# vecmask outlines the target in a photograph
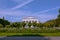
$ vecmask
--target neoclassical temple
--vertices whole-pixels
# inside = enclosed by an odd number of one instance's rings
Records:
[[[22,20],[22,22],[29,23],[27,22],[32,22],[30,23],[35,22],[39,23],[39,21],[36,17],[28,16],[29,17],[24,17]],[[29,28],[26,24],[25,28]],[[32,25],[31,28],[34,28]]]
[[[25,17],[21,20],[27,23],[28,22],[35,22],[39,23],[39,20],[37,18],[30,16],[26,17]]]

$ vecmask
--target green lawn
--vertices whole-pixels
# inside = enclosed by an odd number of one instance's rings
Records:
[[[60,29],[48,28],[50,29],[40,29],[42,28],[34,29],[29,29],[31,28],[27,29],[23,29],[11,28],[0,28],[0,36],[12,36],[17,35],[21,36],[25,35],[32,36],[30,35],[34,36],[32,35],[44,36],[60,36]]]
[[[35,34],[41,36],[41,35],[44,36],[60,36],[60,33],[0,33],[0,36],[8,36],[17,35],[21,36],[26,34],[30,35],[33,34],[31,35]]]
[[[60,36],[60,33],[40,33],[41,35],[48,36]]]

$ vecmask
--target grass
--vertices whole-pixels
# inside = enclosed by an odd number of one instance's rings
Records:
[[[60,32],[58,33],[0,33],[0,36],[60,36]]]
[[[48,36],[60,36],[60,32],[56,33],[40,33],[41,35]]]
[[[59,30],[51,28],[52,29],[46,29],[48,30],[44,29],[39,29],[41,28],[37,29],[23,29],[11,28],[0,28],[0,36],[60,36],[60,28]]]

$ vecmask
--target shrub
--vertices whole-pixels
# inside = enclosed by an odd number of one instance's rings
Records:
[[[2,31],[3,33],[7,31],[9,29],[3,28],[1,28],[0,30],[0,34]]]
[[[0,24],[0,28],[4,27],[2,26],[4,25]]]
[[[48,28],[50,29],[46,28],[48,29],[43,28],[45,29],[38,28],[34,29],[36,28],[32,29],[30,28],[26,29],[22,28],[24,29],[19,28],[21,29],[15,28],[1,28],[0,31],[1,32],[13,33],[55,33],[60,32],[60,29]]]
[[[7,28],[8,28],[12,27],[9,25],[4,26]]]

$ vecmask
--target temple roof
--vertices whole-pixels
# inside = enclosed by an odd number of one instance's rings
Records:
[[[31,16],[27,16],[29,17],[25,17],[22,19],[36,19],[38,18]]]

